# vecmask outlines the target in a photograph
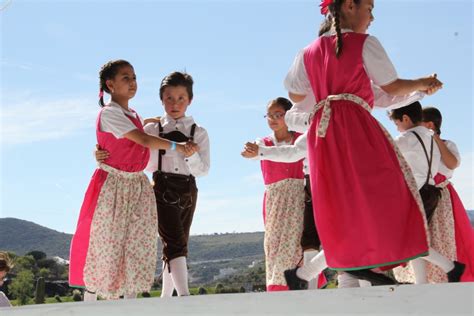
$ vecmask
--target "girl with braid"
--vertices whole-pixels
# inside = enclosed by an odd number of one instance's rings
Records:
[[[308,265],[284,271],[289,289],[305,288],[308,280],[327,266],[335,270],[347,271],[361,278],[383,274],[375,273],[370,269],[400,264],[415,258],[428,255],[428,246],[423,205],[410,169],[387,132],[370,113],[374,103],[373,84],[389,95],[411,97],[413,93],[433,94],[443,86],[435,75],[413,80],[400,79],[378,39],[365,33],[373,19],[374,0],[323,0],[321,13],[327,15],[320,31],[322,35],[298,54],[285,80],[285,85],[293,102],[300,102],[308,94],[314,94],[317,103],[312,110],[310,126],[308,133],[308,152],[315,221],[323,249]],[[459,280],[461,272],[452,266],[451,280]],[[387,284],[382,277],[379,284]]]
[[[137,293],[150,290],[155,275],[157,248],[157,214],[155,196],[147,177],[143,172],[148,162],[151,149],[163,149],[185,153],[194,149],[192,144],[182,145],[162,138],[149,135],[144,132],[142,119],[129,105],[129,100],[135,96],[137,89],[136,75],[131,64],[124,60],[114,60],[105,64],[100,71],[100,84],[99,103],[102,108],[99,112],[96,125],[97,140],[100,147],[108,151],[111,155],[104,163],[100,163],[93,175],[83,201],[75,233],[71,242],[69,282],[72,287],[86,287],[85,300],[95,300],[98,295],[107,299],[116,299],[123,295],[127,298],[135,298]],[[111,101],[105,105],[103,98],[104,91],[111,95]]]

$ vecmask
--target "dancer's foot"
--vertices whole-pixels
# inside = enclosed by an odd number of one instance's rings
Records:
[[[285,270],[284,273],[285,278],[288,286],[290,290],[306,290],[308,286],[308,282],[307,281],[302,279],[297,276],[296,272],[298,268],[294,268],[294,269]]]
[[[345,271],[345,272],[350,274],[356,277],[356,278],[368,281],[374,286],[383,285],[393,285],[398,284],[397,281],[381,273],[377,273],[372,271],[368,269],[362,269],[364,270]]]
[[[461,263],[457,261],[454,261],[454,268],[450,271],[447,274],[448,278],[448,282],[459,282],[463,273],[464,273],[465,268],[465,264]]]

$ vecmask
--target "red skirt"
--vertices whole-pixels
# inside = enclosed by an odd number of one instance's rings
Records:
[[[329,267],[336,270],[353,270],[378,267],[402,263],[427,254],[428,246],[426,231],[426,220],[414,179],[408,166],[386,131],[370,113],[361,106],[351,101],[331,101],[331,116],[325,137],[318,137],[316,134],[321,118],[322,111],[317,112],[308,132],[308,150],[312,188],[314,214],[317,228]]]

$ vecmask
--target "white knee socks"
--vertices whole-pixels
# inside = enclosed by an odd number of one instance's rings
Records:
[[[87,301],[97,301],[97,294],[86,291],[84,293],[84,299],[85,303]]]
[[[447,273],[453,269],[454,269],[454,262],[450,260],[432,248],[430,246],[429,251],[429,255],[421,258],[437,266],[441,269],[446,273]]]
[[[320,252],[316,250],[308,250],[303,252],[303,264],[304,266],[311,263],[309,262]],[[318,277],[318,275],[315,275],[308,283],[308,289],[317,289]]]
[[[136,299],[137,297],[137,293],[129,293],[131,294],[126,294],[124,295],[124,299]]]
[[[359,279],[358,279],[354,276],[348,273],[343,272],[339,274],[338,274],[337,278],[338,282],[338,288],[351,288],[360,287]]]
[[[174,285],[173,281],[171,277],[171,273],[169,272],[169,268],[165,261],[164,263],[163,261],[162,283],[162,287],[161,296],[162,298],[167,297],[172,297],[172,294],[174,289]]]
[[[426,284],[427,282],[426,267],[426,261],[421,258],[417,258],[413,260],[412,259],[411,264],[414,272],[415,280],[415,284]]]
[[[308,263],[310,264],[305,264],[304,266],[297,269],[296,274],[298,277],[307,281],[312,280],[310,279],[314,278],[326,268],[327,268],[327,265],[324,253],[324,250],[322,250]]]
[[[178,294],[178,296],[185,296],[190,295],[188,285],[188,274],[186,261],[186,257],[183,256],[173,259],[169,262],[171,270],[171,277]]]

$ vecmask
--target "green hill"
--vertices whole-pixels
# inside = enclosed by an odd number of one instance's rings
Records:
[[[0,218],[0,249],[14,252],[20,256],[32,250],[39,250],[44,252],[49,256],[57,256],[67,259],[69,258],[69,248],[72,235],[56,231],[31,222],[14,218]],[[191,262],[201,262],[230,260],[238,258],[263,258],[263,232],[256,232],[254,233],[232,233],[191,236],[189,246],[189,258]],[[161,251],[157,256],[161,258]]]

